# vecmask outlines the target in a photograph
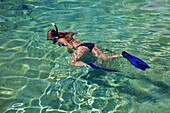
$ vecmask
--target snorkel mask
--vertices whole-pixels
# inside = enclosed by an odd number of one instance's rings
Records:
[[[55,23],[52,23],[52,24],[55,28],[56,30],[53,29],[48,31],[47,34],[47,40],[52,40],[53,42],[53,44],[55,44],[59,38],[58,29]]]

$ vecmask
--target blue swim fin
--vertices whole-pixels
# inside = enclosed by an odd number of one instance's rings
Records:
[[[118,72],[118,70],[113,69],[109,68],[105,68],[97,66],[95,63],[91,63],[87,64],[89,65],[93,68],[102,70],[110,72]]]
[[[140,59],[124,51],[122,53],[123,57],[127,58],[130,62],[132,65],[133,65],[137,68],[144,71],[146,68],[150,68],[150,66],[146,63]]]

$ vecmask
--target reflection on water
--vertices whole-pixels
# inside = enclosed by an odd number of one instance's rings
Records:
[[[170,82],[170,33],[170,12],[170,3],[166,0],[158,0],[154,1],[146,0],[125,0],[121,1],[111,0],[83,0],[85,1],[71,0],[67,1],[61,0],[57,1],[53,0],[44,1],[46,0],[1,0],[0,3],[0,54],[0,111],[7,113],[20,112],[34,113],[55,112],[104,112],[112,112],[148,113],[152,112],[159,113],[168,113],[170,100],[169,96]],[[98,70],[89,69],[84,67],[70,67],[69,63],[71,56],[63,46],[61,48],[46,41],[46,32],[52,28],[50,22],[55,22],[61,31],[75,31],[80,33],[74,37],[86,42],[94,42],[103,49],[105,53],[110,54],[116,53],[120,55],[122,51],[128,51],[134,55],[139,57],[148,63],[152,68],[146,71],[141,71],[135,68],[125,59],[117,59],[111,62],[104,62],[102,65],[112,67],[121,71],[116,73],[105,72]]]

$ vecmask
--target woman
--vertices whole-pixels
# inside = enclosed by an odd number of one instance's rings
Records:
[[[58,30],[57,26],[53,23],[51,24],[57,29],[55,30],[53,29],[48,31],[47,34],[47,40],[52,40],[54,45],[57,41],[58,42],[63,46],[67,46],[68,50],[68,52],[73,54],[72,57],[70,65],[71,64],[73,66],[82,66],[91,67],[90,65],[85,63],[81,61],[81,58],[85,56],[87,52],[92,52],[93,54],[93,55],[102,60],[111,60],[115,58],[121,58],[124,56],[120,55],[115,55],[109,56],[103,53],[95,44],[91,43],[84,43],[73,38],[73,35],[78,33],[74,32],[58,32]],[[75,50],[74,53],[73,53],[73,49]]]

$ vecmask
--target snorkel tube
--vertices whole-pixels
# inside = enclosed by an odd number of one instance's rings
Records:
[[[56,31],[56,35],[57,33],[56,39],[55,37],[53,43],[54,45],[57,41],[59,37],[58,30],[58,29],[55,23],[50,23],[55,27]]]

